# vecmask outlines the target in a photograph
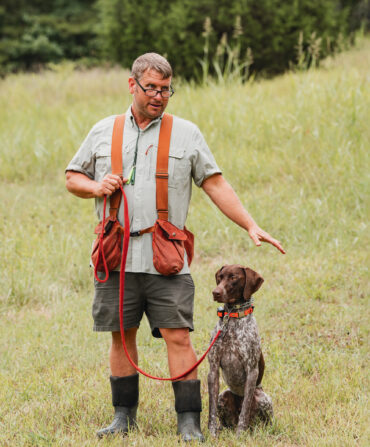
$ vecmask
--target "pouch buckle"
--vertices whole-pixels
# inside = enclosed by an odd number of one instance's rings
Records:
[[[140,229],[139,231],[136,231],[130,232],[130,237],[137,237],[141,235]]]

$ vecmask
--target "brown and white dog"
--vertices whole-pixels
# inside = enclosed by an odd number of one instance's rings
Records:
[[[253,309],[252,294],[260,288],[264,280],[259,274],[249,268],[238,265],[224,265],[216,274],[216,280],[217,286],[213,291],[214,300],[224,304],[224,310],[218,312],[221,317],[212,334],[212,340],[219,329],[223,328],[223,333],[216,342],[208,356],[210,367],[208,378],[209,402],[209,428],[211,435],[216,436],[221,427],[237,427],[237,435],[249,427],[252,421],[258,417],[267,422],[271,420],[273,413],[271,398],[263,390],[261,385],[265,364],[261,349],[261,344],[256,321],[252,313]],[[219,395],[219,371],[221,367],[224,379],[229,388]],[[220,423],[216,421],[218,416]]]

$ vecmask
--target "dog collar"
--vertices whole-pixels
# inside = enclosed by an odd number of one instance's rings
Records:
[[[252,297],[249,301],[241,305],[233,306],[229,312],[224,309],[226,308],[220,307],[217,310],[217,314],[222,320],[226,315],[226,317],[231,318],[242,318],[252,313],[253,313],[254,308],[253,303],[253,299]]]

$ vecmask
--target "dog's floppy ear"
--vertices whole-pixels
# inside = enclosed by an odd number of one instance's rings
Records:
[[[264,279],[256,272],[249,268],[244,268],[245,276],[245,283],[243,295],[243,299],[244,298],[246,302],[252,295],[254,293],[259,289],[264,281]]]
[[[215,277],[217,283],[217,277],[218,275],[222,270],[225,266],[223,266],[216,272]]]

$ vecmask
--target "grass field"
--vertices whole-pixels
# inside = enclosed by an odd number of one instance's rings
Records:
[[[202,424],[209,446],[369,446],[368,254],[370,99],[370,40],[365,40],[357,48],[326,61],[322,69],[285,75],[276,79],[239,85],[196,87],[180,83],[168,111],[198,123],[223,172],[258,223],[282,242],[288,253],[284,256],[270,246],[254,247],[247,234],[220,214],[203,193],[195,187],[187,225],[196,235],[196,257],[192,271],[196,287],[195,331],[191,340],[200,355],[208,345],[210,331],[216,322],[216,306],[211,297],[215,271],[223,264],[236,262],[252,267],[266,279],[256,298],[255,314],[259,325],[267,367],[263,387],[273,398],[276,419],[271,427],[257,427],[238,440],[232,432],[223,432],[218,441],[211,440],[206,428],[208,414],[207,361],[200,368],[203,402]],[[108,354],[110,335],[91,332],[92,273],[87,262],[96,221],[91,200],[77,199],[64,189],[64,169],[93,124],[104,116],[124,112],[131,101],[126,89],[127,72],[120,70],[77,72],[65,67],[56,72],[12,76],[0,82],[1,185],[0,190],[1,271],[0,280],[0,446],[122,446],[122,438],[97,441],[95,431],[111,420]],[[178,445],[171,384],[152,381],[142,376],[138,432],[130,434],[123,445],[156,447]],[[154,374],[168,375],[164,342],[152,338],[145,320],[139,334],[140,365]]]

